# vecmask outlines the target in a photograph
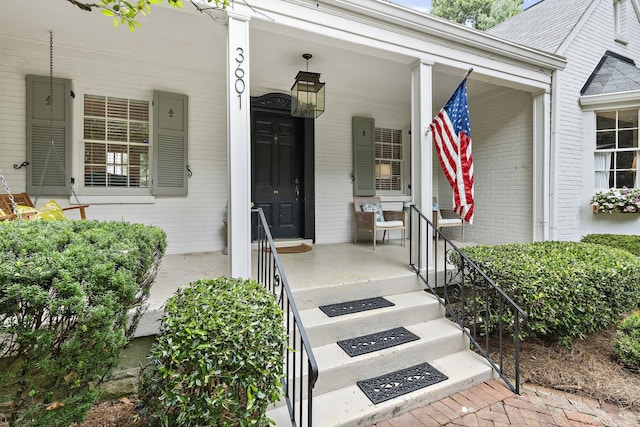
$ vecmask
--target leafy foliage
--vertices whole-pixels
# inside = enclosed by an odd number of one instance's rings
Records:
[[[163,0],[100,0],[96,3],[91,3],[81,0],[65,0],[76,6],[83,10],[90,11],[94,9],[100,9],[105,16],[113,17],[115,27],[118,27],[119,23],[127,24],[130,30],[134,31],[136,27],[140,25],[137,20],[138,14],[146,15],[151,12],[151,5],[161,4]],[[214,3],[215,7],[226,8],[229,4],[229,0],[205,0],[209,3]],[[182,0],[166,0],[169,5],[176,8],[181,8],[183,4]],[[197,4],[192,0],[191,1],[197,9],[203,10],[202,6]]]
[[[494,26],[521,11],[523,0],[432,0],[432,14],[458,23],[467,25],[481,30],[485,30]]]
[[[640,304],[640,259],[626,251],[594,244],[571,242],[549,242],[468,247],[461,250],[468,256],[529,315],[529,320],[521,329],[522,337],[539,337],[569,345],[573,338],[579,338],[617,322],[622,315]],[[492,315],[492,323],[501,320]],[[501,319],[507,323],[510,319]]]
[[[161,328],[150,354],[152,364],[142,377],[143,412],[153,425],[165,426],[188,425],[229,426],[268,425],[268,420],[265,415],[268,404],[279,400],[283,375],[283,354],[286,342],[282,311],[271,294],[255,281],[221,277],[213,280],[199,280],[180,290],[167,301]]]
[[[640,312],[636,311],[621,321],[618,326],[616,339],[614,343],[614,350],[616,355],[622,362],[628,366],[636,369],[640,369]]]
[[[640,236],[636,235],[608,234],[590,234],[582,238],[581,241],[585,243],[593,243],[626,250],[637,256],[640,256]]]
[[[166,234],[158,228],[118,222],[72,221],[10,221],[0,223],[0,402],[7,404],[11,426],[66,426],[83,419],[88,409],[98,396],[97,386],[118,360],[120,352],[132,334],[143,311],[161,257],[165,249]],[[130,310],[134,310],[133,320],[127,315]]]

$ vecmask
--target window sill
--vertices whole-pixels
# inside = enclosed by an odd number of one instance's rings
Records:
[[[82,204],[94,205],[107,204],[154,204],[156,199],[155,196],[147,195],[132,195],[128,196],[124,195],[79,195],[78,198]],[[77,203],[74,197],[70,197],[68,202],[72,205],[77,204]]]

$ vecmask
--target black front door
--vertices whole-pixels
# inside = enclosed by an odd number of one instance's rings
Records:
[[[273,238],[297,238],[302,237],[302,192],[304,188],[302,167],[304,156],[304,144],[303,121],[286,114],[258,111],[254,111],[252,118],[252,200],[255,206],[263,209],[272,234]]]

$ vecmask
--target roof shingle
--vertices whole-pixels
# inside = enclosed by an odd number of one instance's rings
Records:
[[[584,0],[543,0],[518,14],[486,31],[493,35],[524,45],[554,53],[558,53],[558,49],[579,21],[581,17],[587,10],[592,1]]]

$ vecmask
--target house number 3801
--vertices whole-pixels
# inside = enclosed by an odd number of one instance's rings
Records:
[[[235,70],[235,78],[236,76],[235,87],[236,93],[238,94],[239,104],[239,108],[242,109],[242,94],[244,93],[246,86],[244,79],[245,75],[245,70],[241,67],[245,60],[243,48],[239,47],[236,50],[236,58],[237,66]]]

